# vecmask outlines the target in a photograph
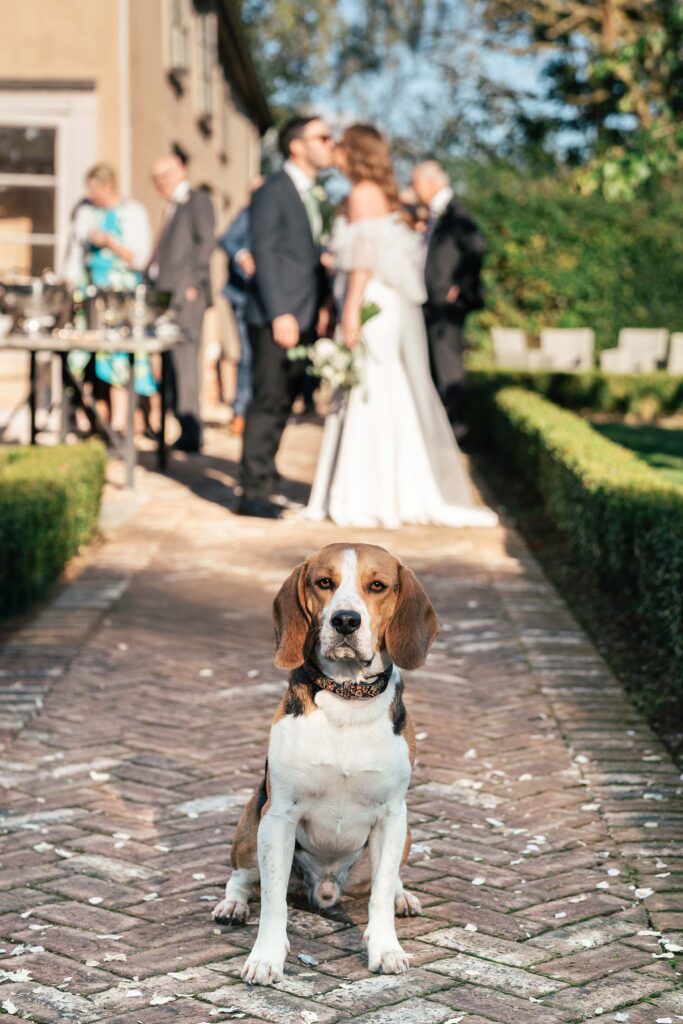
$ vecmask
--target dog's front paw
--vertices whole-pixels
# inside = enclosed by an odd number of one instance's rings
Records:
[[[286,954],[286,947],[278,949],[261,946],[257,943],[252,950],[241,972],[242,979],[249,984],[268,985],[273,985],[283,980],[284,963]]]
[[[397,916],[419,916],[422,912],[421,903],[417,896],[408,890],[402,890],[395,898],[395,912]]]
[[[395,938],[391,941],[374,942],[372,937],[367,937],[368,951],[368,968],[372,973],[397,974],[406,972],[409,967],[408,956]]]
[[[212,913],[213,919],[220,924],[230,924],[237,925],[245,923],[249,915],[248,903],[236,899],[224,899],[217,904]]]

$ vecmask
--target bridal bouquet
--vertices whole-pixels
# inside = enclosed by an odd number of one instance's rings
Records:
[[[311,361],[305,372],[318,378],[327,385],[330,391],[346,393],[362,382],[362,372],[363,362],[367,354],[367,346],[363,339],[354,349],[348,348],[341,339],[322,337],[310,346],[300,345],[288,350],[287,355],[291,361],[306,359]],[[365,324],[380,312],[380,307],[373,303],[363,304],[361,312],[361,326]]]

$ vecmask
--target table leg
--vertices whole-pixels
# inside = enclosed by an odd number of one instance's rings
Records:
[[[135,418],[136,402],[135,379],[135,355],[132,351],[129,355],[128,407],[127,420],[127,430],[125,447],[126,486],[131,489],[134,485],[135,451]]]
[[[160,429],[157,452],[157,461],[158,467],[161,471],[165,470],[167,462],[166,435],[167,389],[168,382],[167,373],[167,369],[169,357],[169,353],[162,353],[161,362],[160,403],[161,407],[160,411],[161,419]]]
[[[35,445],[37,432],[36,427],[36,409],[37,397],[36,393],[37,379],[37,368],[36,351],[30,350],[30,366],[29,370],[30,376],[29,404],[30,418],[30,441],[31,445]]]
[[[64,352],[59,354],[61,369],[61,375],[62,383],[60,409],[59,434],[60,443],[64,443],[68,432],[68,423],[71,401],[70,396],[71,392],[70,387],[69,372],[67,360],[68,354]]]

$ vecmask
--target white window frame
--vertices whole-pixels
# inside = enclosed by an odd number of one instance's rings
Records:
[[[84,175],[96,161],[96,98],[94,92],[19,90],[0,90],[0,124],[17,127],[43,127],[56,129],[55,148],[55,175],[40,175],[2,174],[0,180],[1,184],[48,185],[52,182],[55,188],[55,217],[54,232],[49,234],[32,234],[28,236],[29,244],[54,244],[55,269],[59,270],[64,258],[68,236],[71,212],[84,193]],[[27,236],[0,232],[0,241],[27,241]]]
[[[201,128],[207,134],[212,134],[215,109],[215,79],[218,62],[218,17],[216,12],[212,10],[198,14],[196,23],[198,56],[196,80],[197,113]]]
[[[166,63],[169,73],[184,73],[188,71],[190,66],[190,42],[191,26],[190,11],[187,0],[166,0],[165,6],[167,22],[166,40],[167,44],[167,56]]]

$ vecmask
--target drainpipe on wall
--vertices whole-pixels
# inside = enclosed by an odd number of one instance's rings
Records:
[[[131,106],[130,83],[130,45],[129,0],[118,0],[118,43],[119,87],[119,108],[120,116],[119,123],[120,139],[119,162],[119,173],[121,193],[124,197],[130,195],[131,185]]]

